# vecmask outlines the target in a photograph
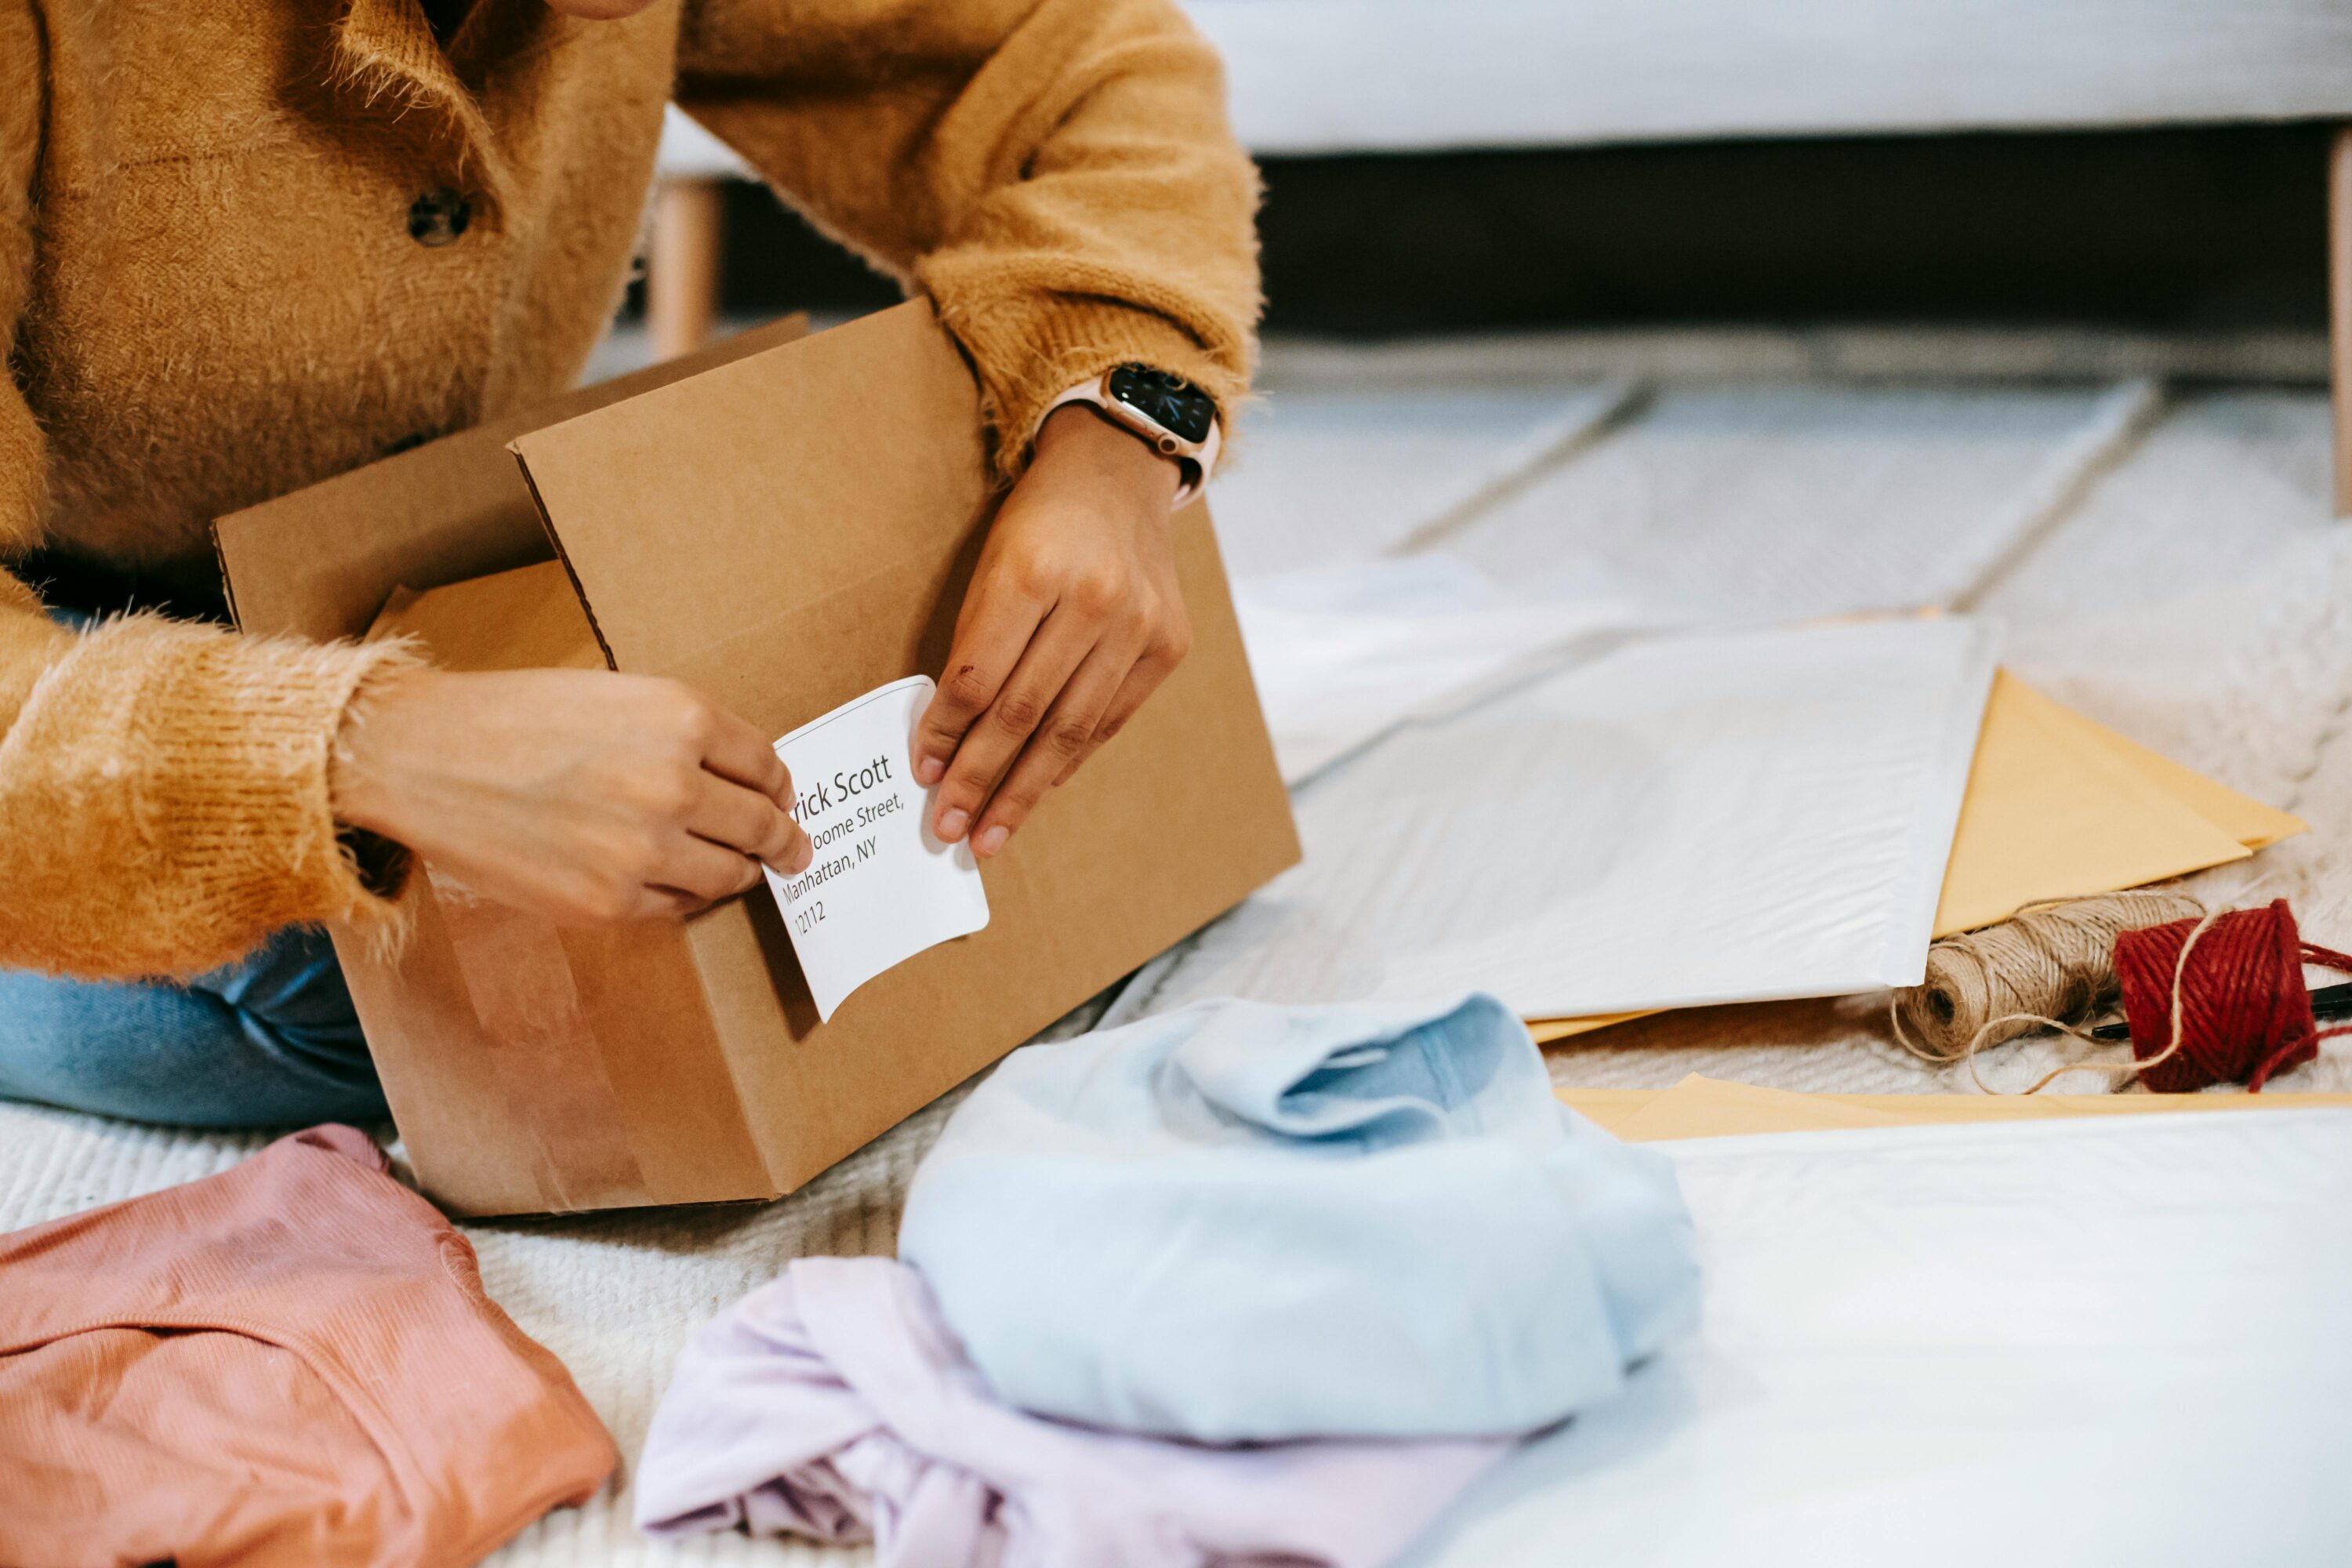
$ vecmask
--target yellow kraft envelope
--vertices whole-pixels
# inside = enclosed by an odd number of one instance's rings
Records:
[[[1992,924],[2031,904],[2142,886],[2235,860],[2306,828],[2302,820],[2249,798],[2066,709],[2002,670],[1995,679],[1966,790],[1934,928],[1937,937]],[[1645,1015],[1631,1014],[1530,1020],[1538,1042],[1549,1043]]]
[[[2153,1094],[2149,1093],[2016,1096],[1951,1094],[1883,1095],[1799,1093],[1690,1075],[1665,1090],[1558,1089],[1560,1100],[1627,1142],[1765,1133],[2108,1114],[2352,1107],[2352,1095],[2269,1093]]]

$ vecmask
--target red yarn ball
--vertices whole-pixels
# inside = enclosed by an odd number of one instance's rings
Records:
[[[2139,1075],[2152,1090],[2190,1092],[2221,1082],[2244,1082],[2256,1092],[2272,1075],[2314,1060],[2320,1038],[2346,1029],[2317,1030],[2302,968],[2306,962],[2352,973],[2352,957],[2302,942],[2287,901],[2281,898],[2266,907],[2226,912],[2203,930],[2180,967],[2180,952],[2200,922],[2187,920],[2118,934],[2113,953],[2135,1056],[2147,1065]],[[2172,1051],[2172,1003],[2176,969],[2179,974],[2180,1042]]]

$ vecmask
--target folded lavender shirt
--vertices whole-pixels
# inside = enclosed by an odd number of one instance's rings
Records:
[[[1115,1434],[1027,1415],[994,1400],[942,1321],[919,1275],[887,1258],[805,1258],[705,1326],[684,1352],[655,1420],[636,1474],[636,1523],[659,1536],[742,1527],[755,1534],[795,1533],[835,1543],[874,1540],[882,1568],[1202,1568],[1235,1560],[1367,1568],[1391,1559],[1444,1504],[1510,1445],[1502,1440],[1314,1441],[1233,1449]]]

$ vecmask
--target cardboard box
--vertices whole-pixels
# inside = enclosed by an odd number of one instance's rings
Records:
[[[1237,901],[1298,858],[1297,840],[1254,692],[1205,508],[1193,504],[1176,521],[1180,574],[1196,633],[1192,656],[1120,735],[1046,803],[984,875],[992,920],[985,931],[929,950],[871,982],[819,1026],[772,899],[763,887],[686,922],[571,931],[468,897],[425,867],[407,889],[416,930],[393,960],[336,942],[386,1091],[421,1182],[456,1213],[492,1214],[770,1197],[793,1189]],[[925,305],[914,302],[809,338],[784,322],[688,362],[574,395],[545,412],[460,434],[220,521],[215,537],[239,623],[248,632],[358,637],[378,620],[421,637],[449,668],[604,667],[683,679],[773,735],[893,679],[939,669],[993,504],[972,377]]]

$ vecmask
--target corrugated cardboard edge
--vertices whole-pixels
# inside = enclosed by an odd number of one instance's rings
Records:
[[[552,521],[526,459],[517,442],[509,442],[506,449],[512,458],[541,520],[550,547],[566,576],[607,668],[618,672],[619,667],[612,647],[598,620],[596,610]]]

